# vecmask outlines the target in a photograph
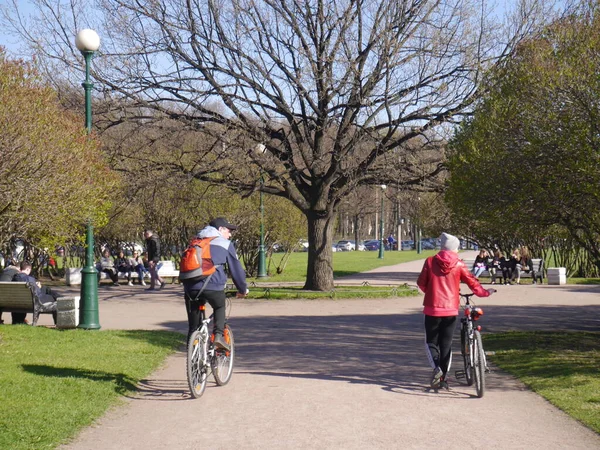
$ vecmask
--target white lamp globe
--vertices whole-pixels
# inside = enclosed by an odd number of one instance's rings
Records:
[[[90,29],[84,29],[79,31],[77,35],[75,40],[75,44],[78,49],[83,52],[93,52],[97,51],[100,45],[100,39],[98,35],[94,30]]]

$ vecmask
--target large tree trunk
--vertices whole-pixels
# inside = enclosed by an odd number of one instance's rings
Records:
[[[308,236],[309,244],[307,274],[306,283],[303,289],[312,290],[325,291],[330,290],[334,287],[333,280],[332,248],[333,238],[333,225],[335,222],[336,213],[331,213],[326,217],[320,216],[311,213],[307,214],[308,228]]]

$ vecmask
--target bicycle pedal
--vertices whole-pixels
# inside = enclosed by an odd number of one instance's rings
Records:
[[[455,371],[455,378],[459,379],[467,377],[466,376],[465,371]]]

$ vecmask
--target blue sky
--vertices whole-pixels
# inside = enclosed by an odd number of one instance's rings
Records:
[[[5,27],[0,26],[0,45],[4,46],[10,53],[19,56],[26,56],[24,55],[18,55],[21,44],[19,37],[9,35],[4,28]],[[33,14],[35,12],[35,8],[29,0],[16,0],[22,12],[25,16]],[[515,4],[517,0],[498,0],[496,3],[496,10],[498,15],[500,16],[504,14],[507,4]],[[0,9],[4,8],[11,4],[13,0],[0,0]],[[557,4],[562,4],[563,0],[559,0]]]

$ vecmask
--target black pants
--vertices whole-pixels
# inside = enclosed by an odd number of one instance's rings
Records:
[[[425,315],[425,321],[426,343],[428,353],[428,357],[433,367],[439,366],[445,376],[451,366],[452,354],[451,348],[458,316],[437,317]]]
[[[109,276],[113,283],[118,283],[118,273],[113,269],[102,269],[98,271],[98,283],[100,283],[101,279],[101,273],[103,272],[107,274]]]
[[[213,309],[214,317],[214,333],[223,335],[226,316],[225,304],[226,306],[226,296],[224,291],[220,291],[204,290],[198,300],[194,300],[198,295],[198,290],[193,290],[185,293],[185,301],[188,318],[188,337],[199,327],[200,321],[200,315],[199,306],[209,303]]]

